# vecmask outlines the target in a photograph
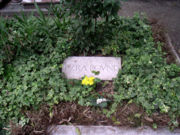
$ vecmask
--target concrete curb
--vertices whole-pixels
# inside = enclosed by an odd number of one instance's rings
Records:
[[[58,125],[60,126],[53,126],[48,129],[48,135],[180,135],[180,129],[178,129],[172,132],[170,131],[166,128],[159,128],[156,130],[154,130],[149,127],[131,128],[123,127],[117,128],[119,127],[105,126],[69,126],[61,125],[63,126]]]
[[[176,60],[176,62],[179,66],[180,64],[180,58],[173,45],[172,46],[172,42],[168,33],[165,34],[168,44],[168,46],[172,54]]]
[[[37,9],[18,9],[16,10],[8,10],[0,11],[0,16],[6,16],[4,17],[8,16],[6,17],[11,17],[15,15],[21,15],[23,12],[25,15],[32,14],[32,12],[36,14],[35,15],[37,14]],[[42,12],[46,14],[48,14],[48,10],[44,8],[40,10],[42,11]]]

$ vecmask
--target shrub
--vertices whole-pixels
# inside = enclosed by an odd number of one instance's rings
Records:
[[[103,46],[108,37],[106,34],[110,34],[104,32],[108,32],[106,30],[106,26],[102,28],[102,25],[99,20],[101,19],[105,21],[104,23],[106,24],[110,24],[112,19],[117,16],[118,12],[120,8],[120,1],[118,0],[65,0],[64,3],[65,8],[70,10],[66,10],[69,11],[70,15],[74,16],[74,22],[72,28],[71,27],[72,32],[71,32],[73,37],[72,38],[73,42],[72,43],[74,47],[75,50],[80,49],[80,53],[94,53],[94,50],[95,52],[97,46]]]

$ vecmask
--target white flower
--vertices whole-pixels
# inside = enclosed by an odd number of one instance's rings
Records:
[[[101,99],[97,99],[96,103],[99,104],[103,102],[109,101],[108,100],[104,98],[99,98]]]

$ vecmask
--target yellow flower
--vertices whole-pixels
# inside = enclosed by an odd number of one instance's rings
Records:
[[[92,77],[89,77],[85,76],[81,83],[83,84],[81,85],[90,85],[90,86],[94,84],[94,79],[96,78]]]
[[[82,84],[85,85],[86,81],[84,80],[82,80]]]
[[[91,82],[90,80],[89,85],[93,85],[94,84],[92,80]]]
[[[95,78],[93,77],[89,77],[89,81],[90,80],[94,81]]]

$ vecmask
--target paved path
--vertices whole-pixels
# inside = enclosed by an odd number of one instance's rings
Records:
[[[50,131],[49,135],[180,135],[180,130],[177,130],[173,132],[171,132],[167,129],[161,128],[163,129],[153,130],[152,129],[147,127],[145,128],[120,128],[108,126],[74,126],[54,126],[56,127],[52,127],[48,130]]]
[[[122,10],[118,13],[120,14],[118,15],[131,16],[136,12],[145,12],[149,18],[153,18],[158,20],[159,24],[160,24],[164,25],[172,40],[173,45],[174,45],[176,50],[180,57],[180,0],[128,0],[125,2],[123,2]]]

